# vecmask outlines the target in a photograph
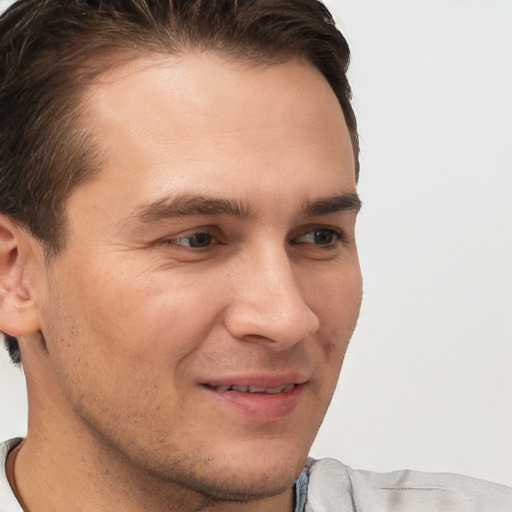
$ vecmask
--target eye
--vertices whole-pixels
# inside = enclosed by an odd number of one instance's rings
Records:
[[[174,239],[167,240],[167,242],[173,244],[180,245],[192,248],[206,248],[210,246],[214,241],[214,237],[210,233],[206,232],[198,232],[182,238]]]
[[[319,228],[321,229],[316,229],[293,239],[293,243],[300,244],[313,244],[323,246],[328,246],[334,244],[332,243],[342,239],[342,234],[338,231],[334,229],[330,228]]]

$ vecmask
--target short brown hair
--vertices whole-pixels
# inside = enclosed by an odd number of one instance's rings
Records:
[[[65,201],[71,190],[99,170],[93,144],[80,122],[79,108],[82,95],[88,84],[124,57],[151,52],[176,54],[188,49],[213,52],[250,62],[270,64],[296,58],[309,62],[323,74],[338,98],[350,133],[356,164],[356,180],[359,172],[358,156],[359,150],[356,121],[351,105],[351,91],[346,75],[350,53],[346,40],[337,29],[327,8],[318,0],[19,0],[8,9],[0,19],[0,212],[27,229],[40,241],[49,258],[64,247],[66,236]],[[13,361],[19,361],[19,349],[15,338],[5,337]]]

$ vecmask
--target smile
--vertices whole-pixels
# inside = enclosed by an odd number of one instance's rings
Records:
[[[275,382],[255,382],[247,383],[238,379],[237,384],[224,384],[220,382],[216,382],[209,384],[203,384],[203,388],[214,401],[225,411],[230,415],[230,419],[244,417],[244,425],[246,425],[245,421],[250,420],[251,424],[274,422],[285,418],[293,414],[299,406],[303,399],[306,383],[291,382],[286,378],[286,384],[277,383],[274,379],[266,378]]]
[[[288,384],[277,387],[270,388],[254,386],[240,385],[229,385],[211,386],[216,391],[234,391],[244,393],[253,393],[272,394],[285,393],[292,390],[295,386],[295,384]]]

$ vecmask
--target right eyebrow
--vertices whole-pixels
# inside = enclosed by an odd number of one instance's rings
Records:
[[[199,215],[226,215],[241,218],[246,218],[250,216],[249,209],[240,201],[197,195],[183,194],[171,197],[167,196],[147,204],[142,205],[136,209],[132,217],[143,223],[152,223],[171,218]]]

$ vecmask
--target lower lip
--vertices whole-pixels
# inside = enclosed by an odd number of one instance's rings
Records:
[[[209,393],[219,400],[226,406],[247,417],[256,422],[266,422],[275,421],[286,417],[290,415],[296,410],[299,405],[304,387],[304,384],[297,384],[290,390],[286,392],[270,394],[268,393],[255,393],[231,391],[221,391],[206,386],[202,387]]]

